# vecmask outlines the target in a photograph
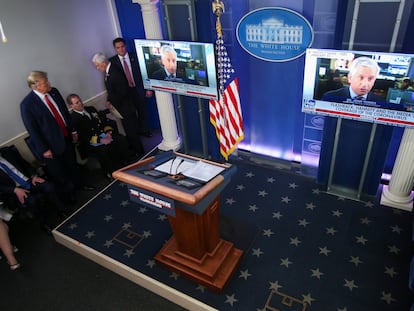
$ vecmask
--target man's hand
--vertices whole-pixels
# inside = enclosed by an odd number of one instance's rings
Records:
[[[113,106],[111,103],[112,102],[107,101],[105,104],[105,107],[110,110],[112,111],[114,107]]]
[[[31,191],[22,188],[16,187],[14,190],[14,192],[16,195],[18,199],[21,204],[24,204],[27,197],[29,192]]]
[[[100,139],[100,143],[105,144],[103,145],[107,145],[111,143],[111,138],[107,137],[104,137]]]
[[[50,149],[48,150],[43,153],[43,157],[49,159],[53,159],[53,154],[51,150]]]
[[[153,93],[154,92],[150,90],[146,90],[146,92],[145,97],[148,98],[152,97]]]
[[[74,133],[72,133],[72,141],[75,143],[79,142],[78,141],[78,133],[76,132]]]
[[[44,183],[45,181],[46,180],[42,178],[37,176],[34,176],[31,181],[32,185],[36,185],[38,183]]]

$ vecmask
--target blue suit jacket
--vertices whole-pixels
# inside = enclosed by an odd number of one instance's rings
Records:
[[[55,155],[60,155],[64,153],[66,149],[66,140],[59,126],[54,117],[45,105],[39,96],[32,90],[23,100],[20,106],[22,120],[30,137],[31,142],[38,156],[43,155],[44,152],[50,149]],[[63,98],[56,88],[52,88],[49,93],[56,103],[64,119],[70,136],[73,131],[70,114]]]
[[[351,98],[349,87],[346,87],[330,91],[325,93],[322,97],[322,101],[323,100],[334,102],[341,102],[348,99],[352,99]],[[385,102],[385,98],[382,97],[371,92],[370,91],[367,95],[367,101],[379,102]]]
[[[386,99],[372,92],[368,92],[366,100],[361,103],[365,106],[370,106],[395,110],[404,111],[405,109],[403,105],[386,102]],[[346,87],[335,90],[329,91],[322,95],[322,100],[332,102],[338,102],[340,103],[351,99],[350,90],[349,92],[349,87]]]
[[[17,148],[13,144],[12,146],[8,146],[0,148],[0,152],[1,156],[14,166],[18,170],[22,173],[27,177],[30,178],[36,174],[36,170],[23,158]],[[14,196],[14,189],[16,185],[15,181],[6,173],[0,168],[0,192],[4,194],[9,194]]]

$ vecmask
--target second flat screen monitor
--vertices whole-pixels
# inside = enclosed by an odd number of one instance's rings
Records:
[[[216,66],[214,51],[214,45],[210,43],[176,41],[158,40],[150,40],[136,39],[134,41],[143,82],[145,89],[168,92],[183,95],[209,99],[218,99],[217,87]]]

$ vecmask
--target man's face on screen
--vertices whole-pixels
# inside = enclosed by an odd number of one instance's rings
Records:
[[[166,52],[162,58],[162,63],[166,70],[171,74],[175,74],[177,69],[177,58],[175,54],[170,52]]]
[[[370,92],[375,82],[377,74],[377,72],[371,68],[363,66],[363,67],[358,68],[356,72],[352,74],[350,72],[348,75],[348,81],[353,91],[358,95],[364,95]]]

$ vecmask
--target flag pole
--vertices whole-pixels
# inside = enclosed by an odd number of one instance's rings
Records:
[[[224,12],[224,4],[222,1],[218,0],[213,0],[212,5],[213,12],[216,16],[216,34],[217,38],[216,43],[216,50],[218,45],[219,45],[217,40],[222,40],[222,28],[220,18],[221,16]],[[219,79],[219,92],[221,96],[224,90],[224,86],[223,79]],[[219,65],[219,67],[221,62],[219,58],[218,65]],[[219,75],[221,74],[220,72]]]
[[[216,135],[219,142],[221,155],[227,161],[230,154],[235,151],[237,145],[244,137],[243,125],[238,86],[238,81],[224,45],[221,22],[220,18],[224,12],[224,3],[219,0],[213,0],[212,5],[213,12],[216,16],[216,33],[217,37],[215,46],[217,59],[218,99],[210,99],[209,103],[210,113],[210,121],[216,129]]]

